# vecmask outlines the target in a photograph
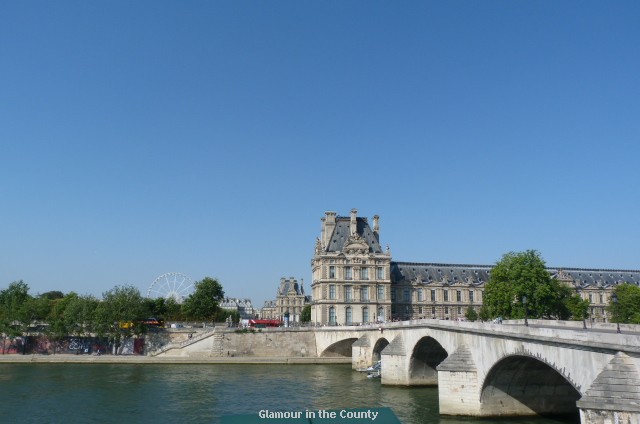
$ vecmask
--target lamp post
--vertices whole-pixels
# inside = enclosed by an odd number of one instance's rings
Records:
[[[526,295],[522,297],[522,303],[524,307],[525,317],[524,323],[526,327],[527,325],[528,327],[528,323],[527,304],[527,297]]]
[[[611,300],[614,305],[614,311],[616,311],[617,313],[618,297],[616,293],[613,293],[611,297]],[[619,319],[616,320],[617,328],[617,333],[621,333],[621,332],[619,324]]]

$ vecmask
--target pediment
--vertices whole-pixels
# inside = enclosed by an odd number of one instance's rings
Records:
[[[346,253],[354,253],[365,254],[369,252],[369,247],[365,240],[361,237],[356,234],[351,236],[350,236],[344,246],[343,251]]]

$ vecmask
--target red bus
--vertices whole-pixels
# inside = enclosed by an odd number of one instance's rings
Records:
[[[250,319],[248,324],[250,328],[260,328],[275,327],[279,327],[283,325],[283,322],[279,320],[271,319]]]

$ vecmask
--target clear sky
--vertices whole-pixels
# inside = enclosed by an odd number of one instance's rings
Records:
[[[364,217],[380,216],[381,242],[397,261],[493,264],[506,252],[537,248],[549,266],[639,269],[640,31],[640,2],[635,1],[137,1],[83,2],[4,1],[0,3],[0,288],[23,279],[35,294],[53,290],[98,295],[118,285],[133,284],[144,294],[156,277],[167,272],[182,272],[197,281],[208,275],[219,279],[229,297],[250,297],[256,307],[274,298],[281,277],[301,278],[310,294],[310,261],[325,210],[347,216],[353,207]]]

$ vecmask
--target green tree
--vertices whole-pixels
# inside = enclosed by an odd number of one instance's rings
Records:
[[[572,320],[578,321],[582,321],[586,320],[589,316],[589,301],[581,298],[578,294],[573,294],[565,302],[569,313]]]
[[[474,308],[470,306],[466,309],[465,318],[469,321],[473,322],[477,320],[478,320],[478,314]]]
[[[68,336],[74,336],[81,337],[91,335],[91,327],[94,315],[93,313],[98,303],[97,299],[91,296],[80,296],[74,292],[72,292],[60,298],[55,297],[49,303],[49,312],[46,320],[48,324],[45,331],[47,335],[54,343],[54,354],[57,349],[57,342]],[[50,298],[45,294],[40,296],[42,298]]]
[[[184,315],[182,305],[177,302],[175,298],[171,297],[165,300],[165,305],[166,315],[164,316],[165,320],[184,320]]]
[[[103,299],[97,304],[94,314],[94,331],[100,336],[107,336],[112,340],[115,346],[115,353],[118,354],[121,343],[124,339],[141,334],[145,331],[145,326],[141,323],[145,318],[145,310],[142,297],[138,289],[132,286],[126,285],[124,286],[117,286],[113,289],[103,293]]]
[[[206,276],[203,280],[199,281],[194,284],[195,290],[184,302],[182,306],[184,312],[189,318],[199,320],[215,320],[219,302],[224,298],[224,292],[220,283],[215,279]]]
[[[489,318],[500,316],[504,318],[520,319],[525,317],[525,306],[527,315],[531,318],[555,318],[566,319],[570,315],[567,305],[567,301],[572,295],[571,289],[552,278],[546,268],[545,263],[538,252],[534,250],[529,250],[522,252],[510,252],[504,255],[491,271],[490,278],[486,285],[484,295],[484,305]]]
[[[302,310],[300,318],[301,322],[306,323],[311,321],[311,305],[305,305]]]
[[[618,323],[625,323],[640,324],[640,287],[629,283],[625,283],[616,286],[613,291],[608,308],[611,315],[611,321]],[[613,301],[614,294],[617,298],[617,303]]]
[[[90,335],[93,331],[97,309],[100,302],[95,297],[88,295],[81,296],[71,292],[64,300],[63,311],[63,326],[68,335],[79,337],[84,337]]]
[[[484,322],[485,321],[489,321],[491,318],[491,316],[488,309],[486,305],[483,304],[480,309],[479,315],[479,319]]]
[[[64,294],[60,291],[50,291],[42,294],[38,297],[43,297],[48,299],[51,300],[61,299],[64,298]]]
[[[0,291],[0,330],[3,334],[3,354],[7,336],[11,339],[25,335],[28,326],[27,322],[31,305],[27,304],[33,299],[29,294],[29,286],[21,280],[16,282],[11,283],[7,289]]]
[[[156,298],[147,298],[143,299],[143,303],[145,311],[145,313],[148,317],[152,317],[164,319],[166,315],[166,299],[162,297]]]
[[[237,324],[240,322],[241,317],[239,311],[235,310],[231,311],[232,310],[218,309],[216,316],[214,320],[216,322],[225,322],[229,316],[230,318],[231,316],[232,323]]]
[[[57,350],[57,342],[61,340],[69,334],[68,330],[65,324],[65,316],[66,308],[70,298],[77,295],[73,292],[59,299],[53,299],[50,301],[51,305],[49,314],[47,318],[48,326],[46,330],[47,336],[53,341],[54,353],[55,354]]]

